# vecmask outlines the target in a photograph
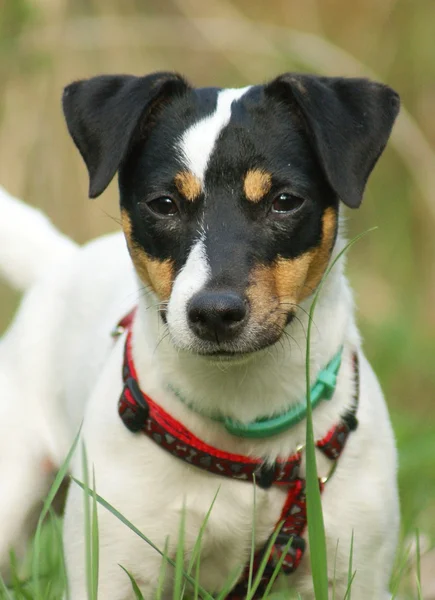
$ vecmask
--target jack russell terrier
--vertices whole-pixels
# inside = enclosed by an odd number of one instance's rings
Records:
[[[64,90],[63,107],[68,129],[89,171],[91,198],[99,196],[118,172],[123,234],[107,235],[80,248],[57,232],[41,214],[2,193],[0,268],[19,288],[29,287],[16,318],[0,345],[0,562],[6,570],[9,549],[25,547],[30,513],[48,490],[52,470],[59,467],[80,427],[98,492],[158,546],[175,556],[181,516],[185,513],[185,558],[187,566],[205,516],[215,501],[203,534],[200,558],[200,586],[216,595],[235,572],[241,574],[228,598],[245,598],[253,522],[255,526],[255,569],[273,532],[279,529],[255,597],[261,597],[280,556],[286,582],[305,600],[314,598],[306,526],[304,447],[306,420],[305,353],[309,306],[327,267],[345,245],[339,222],[340,202],[354,209],[360,205],[366,182],[386,144],[399,109],[399,97],[390,87],[364,79],[333,78],[287,73],[266,84],[236,89],[194,88],[177,74],[163,72],[141,77],[108,75],[75,82]],[[340,259],[323,286],[314,317],[311,354],[313,420],[329,565],[330,585],[342,599],[347,589],[350,546],[353,535],[353,600],[386,600],[399,524],[395,444],[385,402],[377,380],[362,351],[351,292]],[[99,507],[99,596],[105,600],[125,600],[136,597],[122,565],[134,576],[145,599],[155,597],[162,557],[104,508]],[[71,600],[87,598],[83,491],[73,482],[66,502],[64,541]],[[70,468],[77,479],[83,479],[79,450]],[[173,597],[170,568],[164,594]]]

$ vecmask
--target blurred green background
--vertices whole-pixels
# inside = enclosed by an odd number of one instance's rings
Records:
[[[349,257],[349,275],[353,284],[366,351],[379,376],[389,404],[398,439],[404,535],[410,535],[417,526],[433,545],[435,538],[435,202],[435,1],[431,0],[272,0],[266,2],[241,0],[0,0],[0,183],[11,192],[47,212],[56,225],[79,242],[117,228],[117,188],[114,182],[102,199],[88,201],[86,171],[67,134],[59,107],[62,87],[71,80],[103,72],[127,72],[142,74],[155,70],[178,70],[198,85],[240,86],[269,79],[288,69],[335,75],[369,75],[392,85],[402,96],[403,109],[389,146],[371,178],[361,210],[346,213],[349,236],[376,225],[379,230],[367,236],[353,248]],[[19,301],[17,294],[0,283],[0,332],[6,327]]]

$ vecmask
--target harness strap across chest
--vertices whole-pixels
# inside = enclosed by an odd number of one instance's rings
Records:
[[[305,541],[302,536],[307,520],[306,514],[305,480],[300,477],[302,449],[298,449],[288,458],[269,463],[259,458],[253,458],[220,450],[204,442],[187,429],[182,423],[175,419],[140,389],[131,351],[131,324],[132,316],[128,315],[119,323],[118,328],[128,328],[125,346],[122,376],[124,385],[118,404],[118,412],[125,426],[132,432],[142,432],[165,451],[192,466],[220,476],[253,483],[264,489],[277,485],[285,489],[287,496],[275,530],[280,527],[255,597],[260,599],[282,554],[287,551],[281,568],[284,574],[292,574],[301,562],[305,548]],[[349,435],[357,426],[356,416],[359,394],[359,379],[358,358],[356,352],[353,356],[355,380],[355,389],[352,406],[315,446],[329,459],[333,461],[330,474],[319,481],[321,491],[334,469],[336,462],[343,450]],[[248,564],[240,580],[226,600],[236,600],[246,597],[249,572]],[[268,543],[256,554],[254,560],[254,577],[261,563]],[[292,542],[286,551],[290,538]]]

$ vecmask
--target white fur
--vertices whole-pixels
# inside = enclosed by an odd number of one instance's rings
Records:
[[[25,290],[36,281],[44,268],[65,253],[69,253],[75,245],[71,240],[60,233],[40,211],[22,203],[7,192],[4,188],[0,186],[0,238],[2,249],[2,270],[5,276],[13,286],[20,290]]]
[[[216,110],[209,116],[193,124],[184,134],[180,142],[180,149],[187,168],[199,178],[203,183],[208,163],[216,142],[221,132],[231,119],[231,106],[232,102],[239,99],[249,90],[251,86],[244,87],[246,88],[226,89],[219,92],[217,100]]]
[[[251,541],[254,489],[251,484],[220,478],[191,467],[164,452],[144,435],[130,433],[119,419],[116,408],[121,389],[121,372],[124,338],[114,342],[109,331],[129,309],[139,303],[133,331],[133,353],[141,387],[198,436],[224,450],[271,458],[289,455],[305,437],[304,422],[273,439],[241,440],[226,433],[222,426],[186,408],[169,388],[176,387],[202,411],[218,411],[243,421],[281,410],[304,397],[304,352],[307,317],[301,309],[289,329],[295,340],[260,353],[244,364],[216,364],[177,348],[164,336],[153,298],[141,296],[122,236],[118,234],[96,240],[46,270],[26,298],[0,348],[0,565],[7,562],[7,547],[25,538],[24,521],[35,501],[44,495],[49,482],[41,470],[41,460],[48,458],[59,466],[81,423],[90,464],[95,468],[97,491],[127,517],[161,549],[169,535],[169,556],[174,557],[182,511],[186,510],[186,563],[190,556],[202,522],[217,492],[217,498],[202,541],[201,584],[212,592],[219,589],[236,566],[247,560]],[[335,395],[314,410],[315,437],[322,437],[351,401],[353,388],[352,351],[358,350],[361,361],[361,386],[358,413],[359,427],[350,437],[333,478],[327,484],[322,497],[331,581],[335,562],[337,598],[345,597],[351,536],[354,531],[353,568],[357,571],[352,587],[352,600],[385,600],[398,531],[398,506],[396,480],[396,453],[387,411],[379,385],[361,350],[349,288],[340,264],[327,282],[317,308],[313,330],[312,376],[329,361],[342,343],[345,349]],[[100,543],[99,596],[105,600],[134,599],[128,578],[118,565],[123,565],[136,579],[146,599],[154,597],[161,561],[160,556],[101,506],[99,512]],[[87,598],[83,522],[83,498],[78,486],[72,484],[66,508],[64,538],[72,600]],[[274,487],[269,490],[256,489],[255,531],[258,547],[265,542],[279,516],[286,492]],[[208,275],[200,241],[174,287],[180,306]],[[301,566],[289,580],[306,600],[314,599],[309,566],[309,548]],[[82,479],[80,455],[75,456],[73,475]],[[321,476],[329,471],[328,461],[319,455],[318,464]],[[0,244],[0,268],[5,267],[5,250]],[[170,307],[172,321],[176,323],[177,308]],[[165,597],[171,597],[170,578]],[[197,278],[188,275],[192,268]]]
[[[187,318],[187,306],[189,301],[206,283],[210,275],[210,267],[207,260],[205,248],[203,240],[199,239],[192,248],[185,264],[175,279],[171,295],[167,309],[167,321],[172,337],[173,342],[179,347],[185,347],[190,345],[194,340],[194,336],[190,329]]]

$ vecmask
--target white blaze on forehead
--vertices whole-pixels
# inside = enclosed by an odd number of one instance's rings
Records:
[[[203,240],[198,240],[190,251],[189,255],[185,264],[176,277],[173,286],[167,310],[167,322],[173,339],[176,344],[181,346],[189,343],[194,337],[190,329],[187,318],[187,306],[189,301],[199,290],[203,288],[210,275],[210,267],[207,259],[205,246]]]
[[[210,156],[221,131],[229,123],[231,116],[231,105],[233,101],[239,99],[249,90],[251,86],[235,89],[224,89],[218,93],[217,104],[215,112],[194,124],[183,135],[180,144],[181,151],[186,167],[193,173],[203,182],[205,173]]]

